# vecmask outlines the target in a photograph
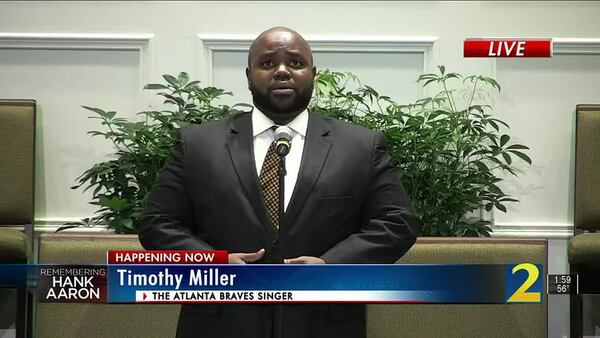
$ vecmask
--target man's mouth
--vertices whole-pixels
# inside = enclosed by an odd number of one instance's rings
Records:
[[[279,89],[273,89],[272,92],[274,95],[283,96],[291,95],[294,93],[294,89],[288,88],[281,88]]]
[[[291,85],[285,84],[276,84],[278,85],[274,85],[271,89],[271,91],[274,95],[283,96],[291,95],[293,94],[295,90],[294,89]]]

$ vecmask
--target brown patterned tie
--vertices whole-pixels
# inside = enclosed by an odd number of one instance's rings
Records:
[[[279,158],[275,150],[276,141],[273,141],[268,149],[259,177],[267,213],[271,220],[274,228],[277,231],[279,227],[279,188],[278,165]]]

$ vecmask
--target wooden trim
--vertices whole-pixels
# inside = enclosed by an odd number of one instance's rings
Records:
[[[34,106],[35,108],[36,102],[37,104],[36,100],[30,99],[0,99],[0,105],[5,106],[13,105],[14,106]]]
[[[303,36],[310,45],[313,53],[339,52],[352,53],[392,53],[396,54],[411,53],[422,54],[423,68],[423,73],[430,72],[430,67],[436,62],[433,57],[434,44],[438,41],[438,37],[434,36],[379,36],[353,35],[331,36],[307,35]],[[247,53],[250,46],[255,37],[250,35],[209,34],[199,33],[196,37],[196,57],[195,72],[201,76],[200,80],[207,85],[213,85],[214,66],[213,65],[214,53],[222,51]]]
[[[529,224],[520,225],[516,224],[497,224],[492,227],[493,231],[490,238],[506,239],[570,239],[574,234],[574,229],[573,224],[555,224],[551,225]],[[67,223],[79,223],[84,216],[60,219],[48,218],[39,218],[35,219],[36,229],[36,234],[49,233],[55,233],[58,228]],[[60,234],[111,234],[115,231],[107,228],[105,224],[87,227],[83,225],[77,228],[73,228],[61,231]]]
[[[77,50],[81,49],[122,50],[142,50],[155,35],[150,33],[136,34],[100,34],[78,33],[12,33],[0,32],[0,49],[12,48],[23,49],[46,49],[57,50],[64,49]]]
[[[553,49],[553,55],[600,55],[600,39],[596,38],[552,38]]]
[[[65,234],[47,233],[40,235],[40,239],[48,240],[61,241],[65,241],[78,240],[76,241],[84,240],[101,241],[108,240],[115,241],[113,240],[122,241],[129,241],[138,240],[138,234]]]
[[[525,244],[542,245],[546,245],[548,239],[531,239],[509,238],[497,238],[499,237],[491,238],[467,237],[419,237],[416,242],[416,244],[439,244],[443,243],[448,244]]]
[[[600,111],[600,104],[580,104],[576,105],[576,110],[579,111]]]
[[[547,245],[547,239],[530,239],[508,238],[489,238],[467,237],[419,237],[416,242],[416,244],[438,244],[442,243],[455,244],[522,244]],[[102,240],[116,240],[129,241],[138,239],[138,234],[76,234],[46,233],[39,236],[46,240],[55,240],[59,241],[64,240],[79,240],[83,239]]]

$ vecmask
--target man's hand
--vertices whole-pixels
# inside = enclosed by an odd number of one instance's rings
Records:
[[[265,249],[260,249],[259,251],[252,253],[232,253],[228,255],[228,263],[231,264],[244,264],[252,262],[255,262],[259,260],[263,257],[265,253]]]
[[[323,260],[317,257],[309,256],[302,256],[288,259],[284,259],[284,263],[287,264],[325,264],[327,263]]]

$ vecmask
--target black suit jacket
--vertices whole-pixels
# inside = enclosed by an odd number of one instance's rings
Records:
[[[261,263],[281,263],[282,259],[305,255],[320,257],[328,263],[393,263],[413,245],[418,229],[408,197],[390,160],[384,134],[310,113],[300,169],[295,187],[285,215],[285,224],[277,236],[270,224],[262,197],[254,160],[251,113],[241,113],[218,121],[186,127],[181,130],[181,141],[174,149],[171,158],[150,195],[139,224],[141,244],[147,249],[223,249],[232,252],[254,252],[264,247],[268,251]],[[365,305],[242,305],[210,305],[182,306],[177,336],[218,337],[365,337]]]

